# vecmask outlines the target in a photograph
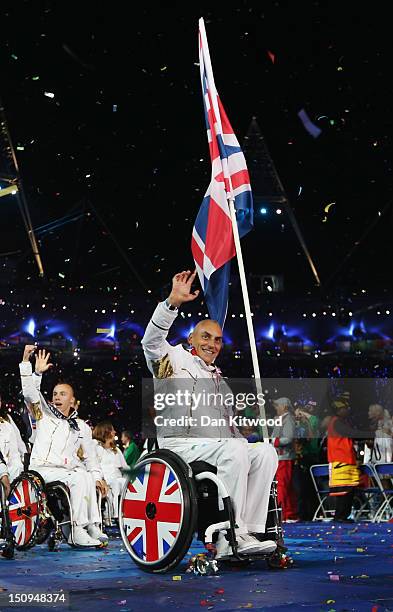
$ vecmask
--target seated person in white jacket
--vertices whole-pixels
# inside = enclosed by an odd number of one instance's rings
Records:
[[[14,432],[14,436],[16,440],[18,451],[19,452],[22,464],[23,465],[26,453],[28,453],[28,449],[15,422],[7,409],[5,404],[2,403],[2,399],[0,395],[0,419],[2,418],[3,420],[8,422],[12,427]]]
[[[36,420],[36,434],[30,461],[30,468],[40,473],[47,484],[58,479],[69,487],[74,524],[74,544],[81,546],[98,546],[108,538],[99,528],[100,516],[97,503],[95,486],[105,489],[105,484],[102,480],[102,474],[95,455],[86,443],[86,439],[77,422],[77,414],[75,410],[75,399],[72,387],[67,384],[57,384],[53,390],[51,403],[47,402],[39,390],[42,374],[53,366],[49,362],[50,354],[43,350],[37,352],[34,375],[29,360],[37,347],[28,345],[25,349],[20,369],[23,395]],[[82,446],[85,458],[87,470],[81,467],[77,457],[77,451]]]
[[[11,481],[13,481],[23,470],[23,466],[18,449],[17,440],[13,426],[7,421],[0,416],[0,450],[7,467],[7,472]]]
[[[236,428],[226,423],[225,427],[214,427],[199,437],[195,437],[196,431],[189,433],[186,427],[177,427],[173,435],[158,435],[159,446],[177,452],[188,464],[199,459],[217,466],[217,474],[227,487],[234,506],[237,528],[238,552],[246,554],[270,553],[276,549],[276,543],[270,540],[259,541],[265,532],[271,486],[278,464],[277,456],[274,447],[267,443],[249,444]],[[156,379],[173,379],[168,383],[176,387],[176,379],[180,379],[178,385],[198,386],[204,391],[205,387],[213,387],[217,395],[230,389],[214,363],[222,347],[222,331],[218,322],[206,319],[200,322],[189,336],[190,350],[186,350],[181,344],[174,346],[168,343],[166,338],[182,304],[194,300],[199,292],[190,289],[197,272],[184,271],[174,276],[172,283],[172,290],[167,300],[158,305],[145,332],[142,343],[148,367]],[[217,546],[217,558],[224,558],[232,554],[224,533],[220,533]],[[204,411],[218,412],[209,402]],[[172,417],[181,412],[177,405],[172,408]],[[225,414],[225,406],[220,406],[220,413]]]
[[[0,481],[3,485],[5,489],[5,494],[7,498],[10,492],[10,483],[8,469],[4,458],[1,451],[0,452]]]
[[[113,518],[118,518],[119,498],[126,479],[123,476],[121,470],[129,468],[122,453],[116,445],[115,440],[116,433],[110,421],[104,421],[97,424],[93,431],[93,438],[96,443],[96,449],[100,464],[105,480],[109,486],[110,490],[108,497],[111,504],[111,513]]]

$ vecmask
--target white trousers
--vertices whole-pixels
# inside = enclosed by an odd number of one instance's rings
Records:
[[[271,484],[274,478],[278,465],[278,460],[276,450],[271,444],[263,443],[249,444],[246,439],[234,438],[200,444],[197,439],[191,440],[163,438],[160,442],[160,447],[168,449],[178,454],[188,463],[198,460],[203,460],[217,467],[217,475],[225,485],[231,498],[234,508],[238,534],[251,533],[264,533],[268,509]]]
[[[75,468],[71,470],[66,468],[56,467],[31,467],[35,470],[40,473],[46,484],[55,481],[60,481],[68,486],[70,491],[70,496],[74,525],[84,527],[93,523],[100,523],[100,515],[97,502],[95,482],[91,474],[83,468]]]
[[[121,493],[126,480],[126,479],[122,477],[118,477],[109,481],[108,484],[110,488],[108,496],[108,501],[111,505],[111,514],[113,518],[119,518],[119,497]]]

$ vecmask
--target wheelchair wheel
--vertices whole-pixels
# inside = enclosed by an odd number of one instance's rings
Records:
[[[60,481],[53,481],[46,485],[47,504],[52,517],[52,527],[56,521],[56,523],[60,524],[60,530],[65,540],[72,546],[68,541],[71,529],[71,515],[70,517],[71,506],[69,496],[69,490],[67,486]],[[50,532],[49,532],[45,539],[46,539]]]
[[[54,526],[53,522],[51,518],[45,518],[40,522],[39,527],[37,531],[35,542],[36,546],[44,543],[48,538],[50,534],[54,527]]]
[[[159,450],[144,457],[135,467],[136,473],[125,484],[120,498],[119,509],[119,525],[124,545],[137,566],[147,572],[162,573],[176,566],[183,558],[190,546],[196,525],[197,509],[197,498],[195,486],[189,466],[176,454],[167,450]]]
[[[9,498],[9,514],[16,550],[25,550],[31,548],[36,542],[36,537],[40,522],[42,496],[44,489],[44,484],[40,475],[32,471],[24,472],[12,482]]]

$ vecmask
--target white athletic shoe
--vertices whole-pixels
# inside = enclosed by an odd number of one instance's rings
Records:
[[[71,533],[70,533],[68,541],[70,544],[74,544],[78,546],[101,546],[100,540],[92,538],[85,529],[79,526],[75,526],[73,532],[73,541],[71,538]]]
[[[266,540],[261,542],[256,538],[248,533],[243,535],[237,535],[238,549],[238,554],[249,555],[261,555],[273,553],[276,550],[277,546],[275,542],[271,540]],[[233,558],[233,553],[228,541],[226,539],[224,534],[220,533],[216,544],[217,552],[216,560]]]
[[[109,539],[107,535],[103,532],[100,529],[97,524],[89,524],[87,528],[87,531],[91,538],[98,540],[103,543],[107,543]]]
[[[256,538],[250,534],[237,535],[238,545],[238,554],[269,554],[275,551],[277,547],[276,543],[271,540],[266,540],[261,542]]]

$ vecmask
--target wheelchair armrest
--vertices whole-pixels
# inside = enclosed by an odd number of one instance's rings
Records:
[[[217,467],[212,465],[207,462],[203,461],[194,461],[189,464],[192,470],[194,476],[198,475],[199,473],[206,472],[211,472],[215,474],[217,474]]]

